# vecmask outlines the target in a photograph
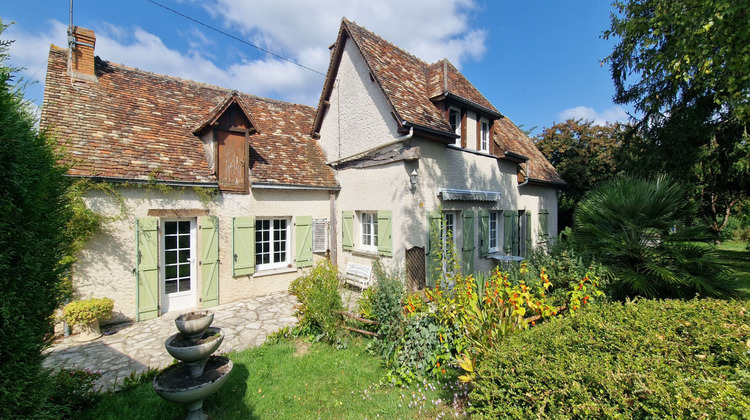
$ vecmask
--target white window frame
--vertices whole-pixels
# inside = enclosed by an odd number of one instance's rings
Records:
[[[500,252],[502,248],[500,243],[501,235],[501,231],[500,227],[502,219],[502,215],[500,211],[489,211],[488,230],[488,249],[490,253],[495,253]],[[494,227],[492,226],[494,221]]]
[[[363,251],[377,253],[378,249],[378,240],[377,233],[378,223],[377,212],[371,211],[367,211],[363,212],[358,212],[359,218],[360,240],[359,245],[359,249]]]
[[[453,125],[451,122],[451,117],[455,111],[456,118],[456,122],[454,131],[459,137],[455,141],[455,145],[460,147],[462,142],[461,136],[462,132],[461,123],[462,125],[462,118],[461,111],[459,108],[451,106],[449,109],[449,123],[452,127]]]
[[[484,118],[481,118],[479,123],[480,125],[480,151],[489,153],[489,133],[490,129],[488,120]]]
[[[288,267],[291,262],[290,254],[292,245],[291,236],[291,218],[287,217],[271,217],[267,218],[256,218],[255,252],[256,270],[258,271],[275,269]],[[262,228],[263,222],[269,222],[269,239],[268,237],[269,248],[268,252],[263,252],[261,245],[264,241],[259,242],[258,237],[267,230]],[[282,242],[279,237],[282,230],[285,234],[283,256],[283,260],[275,261],[278,252],[274,250],[273,244]],[[275,227],[275,221],[285,221],[285,227],[281,229]],[[264,263],[261,257],[265,254],[269,254],[269,263]]]

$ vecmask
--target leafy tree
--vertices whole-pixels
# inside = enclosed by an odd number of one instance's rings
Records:
[[[699,205],[699,214],[716,233],[724,228],[733,209],[747,199],[750,188],[750,138],[748,131],[750,118],[750,0],[619,0],[614,3],[617,13],[612,15],[610,28],[603,33],[605,38],[620,38],[608,60],[616,89],[615,99],[617,103],[630,103],[643,115],[637,126],[641,137],[632,137],[631,150],[640,152],[641,161],[637,168],[644,173],[668,172],[684,184],[693,187],[691,196]]]
[[[653,180],[621,175],[603,183],[585,195],[575,212],[572,239],[575,245],[587,255],[603,265],[609,276],[610,295],[617,299],[636,296],[670,298],[691,298],[697,293],[704,296],[730,296],[736,290],[736,284],[718,261],[716,250],[697,240],[706,239],[705,227],[688,226],[685,222],[692,219],[695,210],[693,203],[685,199],[684,189],[667,176],[661,176]]]
[[[68,181],[65,176],[65,168],[59,166],[51,143],[45,134],[36,132],[33,115],[22,97],[22,93],[14,76],[16,69],[4,64],[8,57],[7,51],[11,41],[0,40],[0,166],[0,242],[0,287],[3,293],[0,302],[0,358],[2,365],[0,372],[0,418],[58,418],[63,414],[49,403],[50,377],[41,367],[43,357],[40,352],[47,344],[52,331],[51,316],[60,303],[62,278],[69,267],[61,262],[70,252],[70,242],[65,233],[65,226],[70,217],[70,207],[66,197]],[[0,21],[0,35],[7,26]]]
[[[556,168],[562,177],[568,184],[560,199],[559,212],[559,224],[560,228],[572,225],[572,216],[577,204],[586,192],[590,190],[601,181],[608,179],[620,171],[616,162],[624,131],[623,127],[618,124],[596,125],[591,121],[585,121],[581,119],[569,119],[565,122],[555,124],[551,127],[545,129],[535,140],[537,146]]]

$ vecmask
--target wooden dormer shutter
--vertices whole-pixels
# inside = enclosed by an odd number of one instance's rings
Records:
[[[233,131],[221,130],[216,130],[216,137],[218,148],[217,176],[220,190],[240,192],[248,192],[247,182],[248,178],[248,159],[249,149],[245,133]]]

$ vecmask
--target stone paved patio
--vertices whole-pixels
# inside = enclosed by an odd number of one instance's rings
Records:
[[[180,312],[172,312],[155,319],[136,323],[130,323],[119,325],[111,329],[113,334],[104,336],[94,341],[83,343],[77,341],[76,335],[62,339],[48,349],[44,365],[49,368],[84,369],[101,372],[102,376],[95,386],[99,389],[110,389],[121,384],[124,379],[134,373],[141,373],[150,368],[162,368],[171,364],[173,360],[164,347],[165,339],[178,332],[173,321]],[[298,303],[296,297],[283,293],[243,300],[211,308],[215,315],[212,326],[222,328],[225,338],[216,354],[258,346],[264,342],[269,334],[284,327],[295,325],[294,306]],[[102,331],[109,331],[105,326]]]

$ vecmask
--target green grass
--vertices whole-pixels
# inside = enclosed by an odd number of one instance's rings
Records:
[[[367,353],[362,342],[354,343],[347,348],[339,350],[322,343],[281,342],[277,344],[267,344],[258,348],[228,354],[235,364],[231,376],[219,392],[204,402],[204,411],[212,419],[355,419],[393,418],[412,419],[433,418],[442,412],[453,414],[450,404],[454,394],[443,387],[421,384],[406,388],[376,385],[386,373],[377,359]],[[96,405],[81,417],[87,419],[156,419],[164,420],[185,418],[186,409],[179,405],[166,402],[156,395],[149,381],[121,392],[105,394]]]
[[[750,251],[747,250],[747,243],[735,241],[727,241],[717,247],[722,262],[733,270],[733,274],[742,285],[740,289],[742,293],[741,299],[750,300]]]

